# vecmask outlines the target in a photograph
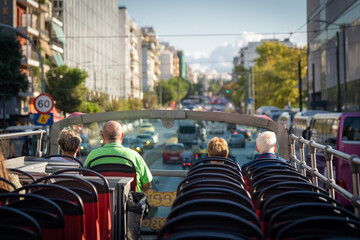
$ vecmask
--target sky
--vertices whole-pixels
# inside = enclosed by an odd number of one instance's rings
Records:
[[[306,0],[180,0],[119,0],[119,6],[126,6],[129,17],[135,21],[138,27],[153,27],[160,42],[167,42],[176,48],[185,52],[185,60],[193,70],[206,72],[215,71],[219,73],[230,73],[233,66],[232,62],[237,52],[249,42],[272,38],[283,40],[288,37],[295,45],[302,46],[306,44]]]

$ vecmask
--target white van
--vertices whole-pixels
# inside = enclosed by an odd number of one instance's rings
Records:
[[[209,131],[210,134],[224,134],[226,130],[226,123],[219,122],[215,121],[216,122],[211,122],[209,126],[210,130]]]

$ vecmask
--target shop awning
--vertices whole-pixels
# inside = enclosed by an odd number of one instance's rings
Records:
[[[57,22],[52,21],[51,23],[57,38],[58,38],[58,40],[64,43],[66,42],[66,40],[65,35],[61,26],[56,23]]]

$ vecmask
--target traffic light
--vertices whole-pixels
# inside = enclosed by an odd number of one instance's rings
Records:
[[[226,94],[230,93],[229,92],[229,90],[226,90]]]

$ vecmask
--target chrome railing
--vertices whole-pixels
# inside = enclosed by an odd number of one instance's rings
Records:
[[[312,141],[307,140],[302,137],[298,137],[291,133],[290,138],[291,149],[290,160],[293,166],[297,167],[302,174],[306,176],[307,171],[311,175],[312,183],[319,187],[319,180],[326,184],[330,196],[335,198],[335,191],[349,200],[354,208],[356,216],[360,216],[360,203],[359,174],[360,158],[356,155],[350,155],[336,150],[329,146],[325,146]],[[345,160],[349,162],[350,170],[352,175],[353,193],[352,193],[336,184],[334,176],[333,161],[334,157]],[[317,159],[316,155],[317,149],[323,151],[326,164],[326,176],[318,172],[317,163]],[[310,154],[310,158],[311,166],[307,165],[306,160]],[[297,152],[296,142],[297,143],[299,152]],[[305,149],[305,144],[307,147],[307,152]],[[299,160],[297,156],[301,156]]]
[[[8,139],[25,136],[38,135],[37,138],[36,151],[36,155],[37,157],[41,157],[42,152],[41,149],[41,142],[44,135],[46,135],[46,131],[44,130],[39,129],[39,130],[24,132],[10,133],[0,134],[0,139]]]

